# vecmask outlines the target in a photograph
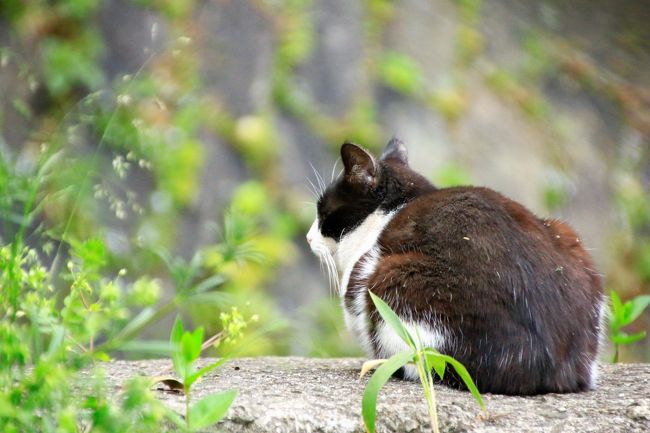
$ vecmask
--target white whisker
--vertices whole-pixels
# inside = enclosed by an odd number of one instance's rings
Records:
[[[320,262],[321,272],[325,272],[328,282],[328,290],[331,295],[340,294],[338,275],[338,273],[334,258],[330,251],[326,248],[317,247],[314,251],[318,257]]]
[[[332,169],[330,182],[332,182],[334,181],[334,177],[337,165],[339,160],[338,159],[336,160],[335,161]]]
[[[320,197],[318,190],[311,180],[312,179],[306,178],[310,185],[311,186],[310,191],[316,200],[317,199]]]
[[[319,187],[319,197],[325,191],[326,187],[325,183],[321,175],[320,174],[310,162],[310,165],[314,174],[316,178],[317,183]]]

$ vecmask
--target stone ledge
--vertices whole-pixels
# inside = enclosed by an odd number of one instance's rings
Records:
[[[233,360],[195,385],[193,398],[236,387],[238,395],[225,420],[205,431],[260,433],[275,432],[365,432],[360,415],[360,400],[367,378],[359,381],[358,374],[363,361],[359,359],[330,359],[265,357]],[[574,394],[552,394],[530,397],[514,397],[488,394],[484,396],[491,416],[487,421],[478,417],[480,410],[470,394],[440,386],[436,387],[441,432],[465,432],[595,432],[650,432],[650,364],[602,365],[600,384],[596,391]],[[391,380],[380,393],[377,418],[379,432],[429,432],[430,428],[422,391],[418,383]],[[169,360],[147,360],[143,361],[116,361],[105,365],[108,380],[117,387],[135,375],[158,376],[170,367]],[[175,410],[182,411],[184,398],[157,390],[160,399]]]

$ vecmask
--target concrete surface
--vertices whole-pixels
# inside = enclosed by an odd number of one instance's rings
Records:
[[[357,379],[363,359],[329,359],[269,357],[233,360],[195,385],[193,399],[198,399],[207,394],[233,388],[238,389],[238,395],[225,420],[205,431],[212,432],[364,432],[361,416],[361,397],[367,378]],[[441,432],[547,432],[551,433],[585,432],[622,433],[650,431],[650,364],[602,365],[599,387],[594,391],[576,394],[550,394],[531,397],[513,397],[488,394],[484,396],[489,412],[489,418],[481,417],[479,408],[469,393],[453,390],[440,386],[436,387]],[[377,421],[379,432],[424,432],[430,430],[424,398],[418,383],[393,380],[385,386],[379,397]],[[169,375],[170,360],[146,360],[142,361],[118,361],[106,364],[107,377],[118,388],[126,380],[136,375],[157,376],[162,374]],[[156,389],[159,398],[175,410],[182,411],[184,397]]]

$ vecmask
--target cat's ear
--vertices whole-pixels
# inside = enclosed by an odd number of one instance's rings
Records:
[[[399,161],[404,164],[408,164],[408,156],[406,147],[402,141],[393,136],[387,144],[382,154],[381,160],[394,159]]]
[[[374,186],[376,183],[377,165],[373,157],[366,151],[353,143],[345,142],[341,148],[341,156],[345,169],[344,175],[346,179],[353,183],[360,183],[365,185]]]

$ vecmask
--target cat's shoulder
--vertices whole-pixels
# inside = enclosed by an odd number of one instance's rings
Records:
[[[480,186],[458,186],[454,187],[436,189],[423,194],[403,208],[422,215],[432,211],[442,214],[452,214],[458,216],[466,215],[476,217],[482,214],[490,214],[501,213],[533,217],[535,216],[523,206],[498,192],[489,188]]]
[[[427,192],[403,207],[398,214],[396,223],[400,225],[407,221],[419,225],[424,225],[428,227],[441,226],[452,227],[483,227],[487,226],[500,227],[505,230],[505,227],[518,227],[525,232],[536,237],[546,237],[548,233],[548,221],[552,221],[556,225],[555,220],[546,220],[538,217],[523,205],[492,189],[480,186],[457,186],[459,187],[442,188]],[[566,226],[562,227],[566,230],[571,230]]]

